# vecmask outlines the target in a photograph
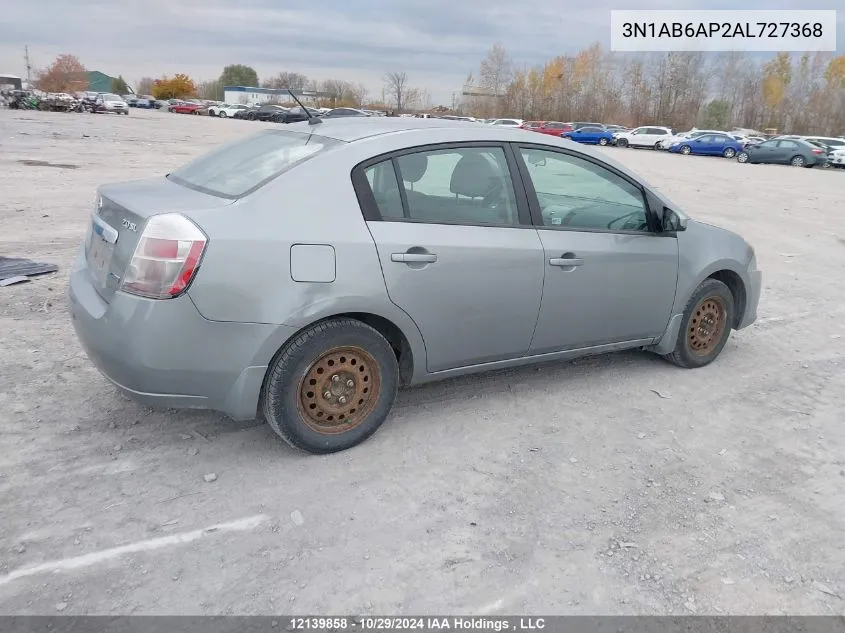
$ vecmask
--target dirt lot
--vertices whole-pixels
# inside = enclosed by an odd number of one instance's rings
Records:
[[[0,290],[0,614],[432,613],[623,614],[659,613],[842,614],[845,609],[845,407],[845,310],[842,272],[845,268],[845,172],[743,165],[722,159],[673,156],[649,151],[606,149],[651,180],[698,218],[739,231],[754,244],[766,280],[757,325],[734,334],[719,361],[703,370],[682,371],[649,354],[628,353],[456,380],[403,392],[392,417],[374,438],[354,450],[321,458],[294,453],[261,423],[237,424],[214,414],[147,410],[120,396],[90,364],[72,333],[65,296],[68,268],[81,241],[98,183],[162,174],[196,154],[263,124],[134,110],[130,116],[0,112],[0,254],[57,262],[60,273]]]

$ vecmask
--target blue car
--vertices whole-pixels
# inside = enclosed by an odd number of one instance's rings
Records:
[[[565,132],[561,134],[561,138],[566,138],[584,144],[595,144],[605,146],[611,143],[613,138],[612,132],[606,129],[597,127],[584,127],[579,129]]]
[[[678,153],[686,155],[718,155],[728,158],[733,158],[744,149],[744,145],[736,139],[726,134],[706,134],[695,138],[685,139],[670,146],[668,151],[674,153]]]

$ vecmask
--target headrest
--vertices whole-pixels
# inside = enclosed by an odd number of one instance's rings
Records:
[[[452,174],[450,186],[450,191],[455,194],[476,198],[485,196],[489,193],[497,177],[496,171],[489,161],[477,153],[463,155],[456,165]]]
[[[401,156],[398,160],[402,177],[404,181],[414,183],[419,181],[426,172],[428,163],[428,158],[426,154],[422,153],[414,153]]]

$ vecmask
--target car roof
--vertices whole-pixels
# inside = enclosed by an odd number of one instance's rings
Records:
[[[322,123],[317,126],[310,125],[306,122],[288,124],[287,129],[316,134],[347,142],[353,142],[360,139],[386,134],[417,130],[451,128],[465,130],[469,127],[466,121],[461,121],[445,119],[406,117],[338,117],[321,119]],[[489,131],[494,135],[505,132],[480,126],[471,126],[471,129]],[[489,134],[484,140],[492,140]]]

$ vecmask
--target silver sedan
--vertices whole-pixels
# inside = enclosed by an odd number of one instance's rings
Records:
[[[599,153],[566,140],[499,126],[476,126],[436,119],[349,117],[293,124],[240,139],[160,178],[102,186],[70,282],[73,322],[79,338],[99,370],[125,393],[150,406],[215,409],[239,420],[263,417],[284,440],[302,450],[321,454],[349,448],[369,437],[386,420],[399,387],[476,372],[632,348],[649,350],[684,368],[704,367],[720,354],[731,332],[754,323],[761,286],[753,249],[736,233],[695,221],[633,173]]]

